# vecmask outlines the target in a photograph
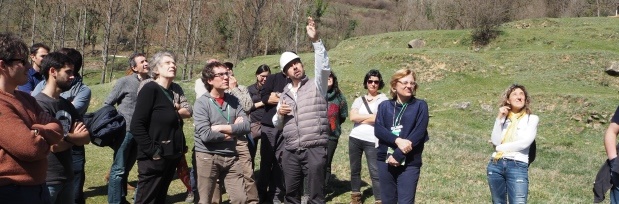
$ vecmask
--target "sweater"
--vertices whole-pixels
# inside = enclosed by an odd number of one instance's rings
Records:
[[[268,100],[272,92],[273,93],[282,93],[288,81],[287,77],[283,73],[279,73],[272,74],[267,77],[261,93],[261,101],[265,104],[264,108],[265,112],[261,121],[261,124],[270,127],[274,127],[272,120],[273,116],[277,113],[277,104],[268,104]]]
[[[138,148],[137,157],[138,160],[146,160],[152,158],[158,150],[160,156],[172,158],[181,156],[185,150],[185,138],[182,129],[182,120],[174,107],[172,102],[167,95],[173,96],[171,91],[165,89],[155,82],[149,82],[143,86],[142,90],[138,93],[137,103],[141,105],[135,107],[131,124],[131,132],[134,136]]]
[[[348,110],[346,98],[344,96],[341,92],[337,93],[333,90],[329,90],[327,93],[327,98],[328,104],[327,115],[331,132],[330,131],[329,138],[331,140],[338,140],[341,134],[341,124],[345,121],[348,116]]]
[[[257,103],[261,101],[261,95],[262,87],[258,87],[258,83],[254,83],[248,87],[248,91],[251,97],[253,103]],[[265,115],[265,110],[264,106],[259,108],[256,108],[252,103],[252,107],[250,111],[250,115],[251,123],[260,122],[262,119],[263,115]]]
[[[0,165],[0,186],[12,184],[17,185],[39,185],[45,183],[47,167],[47,157],[50,152],[50,146],[59,142],[63,136],[63,131],[59,122],[51,116],[43,111],[34,98],[25,92],[15,91],[14,95],[0,90]],[[51,123],[40,124],[44,115],[52,119]],[[40,135],[34,135],[30,129],[37,129]]]
[[[246,114],[236,97],[227,93],[224,94],[224,103],[220,106],[208,92],[197,99],[194,105],[194,122],[195,128],[194,133],[195,151],[199,152],[223,155],[237,155],[236,147],[237,143],[236,138],[242,137],[250,132],[250,124]],[[211,126],[215,125],[231,125],[232,133],[235,139],[231,141],[224,141],[225,134],[216,131],[212,131]],[[234,125],[235,120],[239,117],[243,118],[243,122]]]
[[[425,142],[429,140],[427,129],[429,120],[428,106],[426,102],[417,98],[413,98],[407,102],[407,106],[402,112],[403,104],[396,104],[396,100],[388,100],[380,103],[376,115],[374,132],[379,141],[377,157],[379,162],[386,162],[388,147],[394,149],[393,156],[396,161],[400,162],[405,161],[405,165],[422,167],[422,154]],[[405,155],[397,146],[395,141],[398,137],[404,139],[411,141],[413,146],[411,151]],[[402,127],[399,135],[394,135],[391,130],[395,123],[394,118],[401,112],[400,124]]]
[[[106,99],[104,104],[114,106],[118,104],[117,110],[123,115],[127,124],[131,124],[134,111],[134,108],[136,108],[136,104],[138,93],[138,89],[140,85],[140,81],[138,78],[137,74],[134,74],[123,77],[117,80],[112,90]],[[130,131],[130,125],[127,126],[127,131]]]
[[[169,89],[172,93],[173,100],[174,104],[179,104],[181,108],[185,108],[190,114],[191,116],[193,113],[193,109],[191,105],[188,101],[181,86],[179,84],[172,82],[170,85]],[[138,94],[141,89],[142,89],[144,85],[150,82],[154,81],[154,79],[150,78],[149,79],[145,79],[140,82],[140,85],[138,89]]]
[[[537,127],[539,120],[539,116],[526,114],[525,116],[520,119],[517,128],[516,135],[514,141],[501,144],[503,138],[511,122],[509,119],[501,118],[495,120],[494,127],[491,135],[491,139],[496,151],[492,155],[493,158],[499,151],[505,152],[502,157],[514,160],[528,163],[529,159],[529,148],[536,137]]]

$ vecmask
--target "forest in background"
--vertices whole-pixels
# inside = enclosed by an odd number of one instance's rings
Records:
[[[351,37],[398,31],[492,28],[506,22],[523,19],[545,17],[582,17],[615,15],[619,0],[407,0],[177,0],[0,0],[0,11],[3,19],[0,23],[0,32],[8,31],[18,34],[29,44],[43,42],[55,50],[62,47],[75,47],[89,57],[99,57],[102,69],[100,83],[105,82],[112,56],[136,52],[152,53],[162,50],[169,50],[175,52],[180,70],[179,77],[186,80],[195,74],[193,65],[212,57],[237,61],[253,56],[275,54],[290,50],[300,52],[308,51],[311,47],[306,42],[304,28],[307,16],[313,16],[319,23],[321,36],[328,48],[334,47],[341,41]]]

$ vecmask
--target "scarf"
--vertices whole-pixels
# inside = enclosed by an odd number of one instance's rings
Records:
[[[501,144],[502,144],[515,141],[516,135],[516,130],[519,122],[526,113],[526,111],[522,110],[518,113],[509,112],[508,116],[507,116],[510,121],[510,123],[505,134],[502,139]],[[499,153],[498,151],[494,157],[494,162],[496,162],[503,157],[504,153],[504,152],[500,151]]]

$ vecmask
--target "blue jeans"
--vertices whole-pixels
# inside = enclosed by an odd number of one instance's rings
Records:
[[[128,131],[119,146],[117,143],[114,148],[114,159],[111,168],[108,186],[108,203],[113,204],[126,203],[125,195],[127,195],[127,191],[126,187],[128,174],[135,163],[137,154],[137,145],[133,139],[133,135]]]
[[[361,186],[361,182],[362,156],[365,151],[366,160],[368,165],[369,172],[372,182],[372,190],[376,201],[380,200],[380,186],[378,174],[378,168],[376,163],[377,159],[377,148],[375,148],[375,143],[364,141],[353,137],[349,137],[349,157],[351,173],[350,177],[351,181],[351,192],[360,192]]]
[[[16,185],[8,184],[10,185],[0,186],[0,200],[3,203],[31,203],[50,204],[50,196],[49,191],[45,184],[30,186]]]
[[[74,196],[73,191],[74,189],[72,180],[68,181],[64,181],[63,183],[59,184],[48,184],[47,187],[49,191],[50,197],[50,201],[52,204],[59,203],[57,204],[62,204],[73,203],[74,201]]]
[[[85,199],[84,195],[83,190],[85,179],[85,174],[84,170],[85,162],[85,153],[83,150],[83,146],[81,151],[75,149],[74,147],[72,153],[74,179],[73,182],[74,189],[73,191],[75,199],[75,204],[83,204],[85,203]]]
[[[522,203],[527,203],[528,191],[528,164],[524,162],[501,158],[496,163],[491,158],[487,167],[487,176],[493,203],[496,204],[506,204],[509,198],[509,203],[519,204]]]
[[[615,162],[616,162],[616,158],[607,162],[610,167],[610,172],[612,187],[610,190],[610,203],[613,204],[619,204],[619,173],[614,172],[613,169],[617,168]]]

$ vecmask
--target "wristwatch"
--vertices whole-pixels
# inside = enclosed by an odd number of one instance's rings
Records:
[[[75,144],[70,141],[69,142],[69,138],[68,133],[64,133],[63,138],[62,140],[70,144],[75,145]]]

